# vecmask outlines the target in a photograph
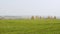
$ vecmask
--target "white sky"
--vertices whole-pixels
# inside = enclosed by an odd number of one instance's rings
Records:
[[[9,15],[10,16],[20,16],[23,15],[21,16],[26,15],[35,15],[48,16],[48,15],[55,16],[60,16],[60,0],[0,0],[0,15],[3,16]]]

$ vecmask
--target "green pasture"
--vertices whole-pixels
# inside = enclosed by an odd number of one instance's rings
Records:
[[[21,20],[0,20],[0,34],[60,34],[60,19],[42,19],[32,20],[34,19],[30,20],[28,19],[25,19]]]

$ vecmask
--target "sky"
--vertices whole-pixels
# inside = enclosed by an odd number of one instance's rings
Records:
[[[0,16],[23,16],[27,15],[31,16],[32,15],[45,16],[60,16],[60,0],[0,0]]]

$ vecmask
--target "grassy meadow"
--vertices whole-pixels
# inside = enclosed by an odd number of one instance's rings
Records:
[[[22,20],[0,20],[0,34],[60,34],[60,19],[39,19],[35,20],[31,19],[33,20],[25,19],[27,20],[24,19]]]

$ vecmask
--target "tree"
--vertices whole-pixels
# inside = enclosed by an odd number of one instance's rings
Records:
[[[54,16],[54,19],[56,19],[56,16]]]
[[[42,18],[40,15],[40,20]]]
[[[34,16],[32,16],[31,19],[34,19]]]
[[[50,19],[52,17],[48,16],[47,19]]]

